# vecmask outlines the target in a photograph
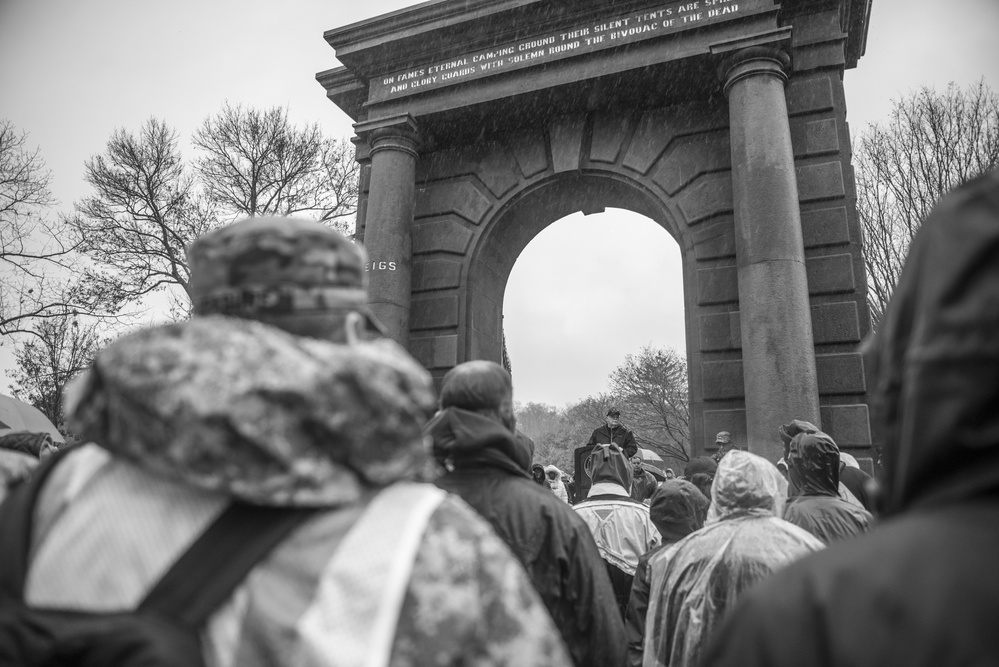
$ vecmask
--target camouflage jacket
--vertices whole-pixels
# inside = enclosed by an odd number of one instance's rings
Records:
[[[26,600],[33,606],[105,611],[132,609],[166,569],[229,502],[223,493],[187,486],[175,480],[154,475],[91,444],[71,454],[52,472],[35,510],[31,569],[26,584]],[[415,552],[390,646],[377,646],[392,667],[427,665],[571,665],[566,649],[544,606],[518,562],[490,528],[458,498],[448,495],[431,513]],[[306,630],[305,620],[330,602],[321,581],[336,549],[329,546],[332,536],[346,532],[364,510],[356,504],[322,512],[301,526],[253,571],[203,628],[202,641],[206,664],[216,667],[287,665],[332,666],[362,664],[318,647]],[[362,647],[354,654],[375,652],[372,647]]]

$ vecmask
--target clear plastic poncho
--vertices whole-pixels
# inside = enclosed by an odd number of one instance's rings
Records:
[[[787,492],[787,483],[773,464],[752,453],[734,450],[721,459],[711,490],[711,504],[705,527],[653,557],[649,564],[652,580],[646,626],[644,666],[669,666],[698,665],[701,650],[711,633],[744,590],[800,557],[822,549],[824,545],[809,533],[780,519]]]

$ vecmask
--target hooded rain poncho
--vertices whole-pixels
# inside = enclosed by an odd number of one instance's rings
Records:
[[[744,590],[800,557],[822,549],[822,543],[805,531],[780,519],[788,484],[774,466],[763,458],[748,452],[733,450],[720,461],[712,488],[712,500],[705,527],[655,556],[650,563],[652,582],[649,610],[646,619],[645,666],[670,665],[674,667],[697,664],[703,646],[711,633]]]
[[[873,517],[865,510],[842,499],[839,495],[840,458],[838,446],[826,433],[799,433],[790,442],[788,463],[790,483],[798,489],[800,494],[790,499],[784,513],[784,519],[808,531],[827,544],[834,541],[867,532]]]

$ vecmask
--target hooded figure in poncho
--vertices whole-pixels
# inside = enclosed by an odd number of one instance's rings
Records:
[[[787,492],[787,483],[773,464],[752,453],[734,450],[721,459],[712,486],[712,501],[704,527],[652,558],[649,564],[652,579],[649,608],[646,618],[646,634],[643,664],[648,667],[663,665],[677,667],[697,665],[702,650],[708,638],[745,590],[797,559],[823,548],[823,544],[810,534],[780,518]]]

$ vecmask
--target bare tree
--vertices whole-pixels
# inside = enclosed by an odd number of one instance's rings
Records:
[[[115,130],[104,152],[85,162],[85,176],[95,193],[76,204],[76,215],[65,220],[80,251],[105,270],[90,274],[90,284],[101,284],[125,301],[136,301],[155,291],[174,286],[172,316],[183,318],[190,312],[189,270],[185,250],[193,240],[239,217],[251,215],[305,215],[348,231],[342,218],[357,211],[357,167],[348,143],[325,138],[315,125],[300,130],[290,125],[285,112],[279,108],[264,112],[226,106],[216,117],[208,119],[195,136],[194,143],[203,153],[191,170],[180,153],[178,134],[161,120],[149,119],[136,134],[123,129]]]
[[[636,355],[627,355],[623,364],[614,370],[610,377],[612,393],[620,398],[622,412],[627,415],[625,422],[632,430],[639,445],[684,462],[689,460],[689,404],[687,384],[687,371],[685,358],[672,349],[656,349],[647,345]]]
[[[0,120],[0,336],[23,334],[37,335],[37,321],[47,318],[60,318],[70,313],[109,314],[117,310],[114,289],[94,289],[103,276],[96,272],[86,272],[76,255],[77,243],[67,242],[64,234],[47,219],[48,210],[56,203],[50,192],[51,175],[38,150],[27,147],[27,134],[18,132],[9,120]]]
[[[16,369],[14,373],[15,384],[11,386],[14,395],[38,408],[58,427],[63,420],[63,390],[70,380],[90,366],[94,357],[105,343],[100,335],[99,323],[81,324],[78,317],[64,316],[35,322],[35,337],[23,341],[15,348]]]
[[[894,103],[890,117],[886,122],[869,126],[861,136],[855,154],[859,212],[864,238],[864,251],[868,280],[868,299],[876,326],[894,290],[912,238],[938,199],[954,188],[994,169],[999,163],[999,97],[982,81],[963,90],[951,83],[942,94],[926,87]]]
[[[103,154],[94,156],[85,163],[85,178],[96,192],[75,205],[78,214],[66,219],[80,250],[115,273],[124,298],[132,301],[170,285],[180,286],[189,296],[189,272],[184,249],[196,238],[218,226],[212,202],[199,195],[193,176],[186,169],[179,150],[177,133],[155,118],[147,121],[136,135],[121,128],[114,132]]]
[[[195,134],[192,142],[203,152],[196,164],[210,198],[231,218],[247,215],[282,215],[305,214],[324,222],[340,222],[341,231],[346,231],[345,217],[356,213],[358,174],[353,147],[348,141],[324,137],[316,123],[300,128],[291,125],[285,109],[277,107],[264,111],[226,105],[218,114],[207,119]]]

